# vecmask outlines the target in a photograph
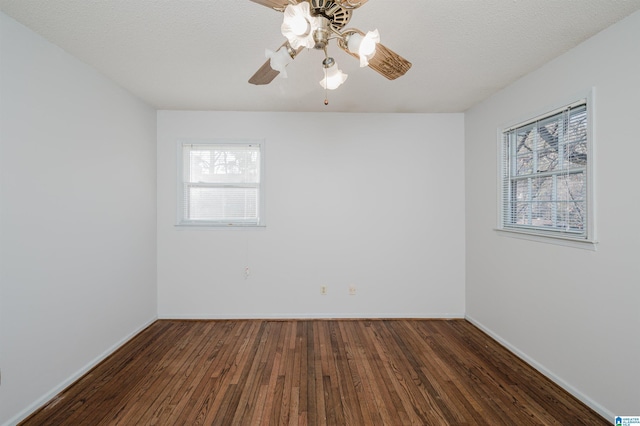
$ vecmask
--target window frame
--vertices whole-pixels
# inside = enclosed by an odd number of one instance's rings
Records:
[[[263,139],[179,139],[177,142],[177,173],[176,226],[188,228],[231,229],[263,228],[266,227],[265,202],[265,163],[266,141]],[[184,154],[186,145],[199,145],[222,146],[236,145],[241,146],[250,146],[255,145],[259,146],[260,159],[260,163],[259,181],[256,185],[258,190],[257,219],[255,221],[249,220],[200,220],[188,219],[184,217],[185,205],[185,161]],[[242,183],[227,183],[225,184],[213,184],[205,186],[238,187],[247,187],[248,184]]]
[[[497,225],[495,229],[498,235],[540,242],[592,250],[596,250],[596,221],[594,182],[595,171],[594,144],[594,90],[592,89],[580,96],[573,97],[570,101],[561,102],[536,114],[532,114],[524,120],[514,120],[511,124],[497,128],[497,179],[498,183],[497,210]],[[586,199],[586,225],[584,234],[576,235],[570,232],[552,229],[544,229],[533,226],[507,226],[506,221],[507,209],[509,204],[506,199],[505,183],[510,180],[511,176],[505,176],[506,172],[505,162],[510,159],[509,154],[505,148],[506,141],[505,133],[515,129],[523,127],[548,118],[572,107],[576,107],[582,104],[586,105],[587,124],[586,128],[587,146],[587,163],[585,169]]]

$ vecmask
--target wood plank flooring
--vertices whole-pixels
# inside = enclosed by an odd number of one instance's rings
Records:
[[[464,320],[288,320],[176,321],[160,320],[153,324],[23,422],[23,425],[526,425],[604,425],[608,422]]]

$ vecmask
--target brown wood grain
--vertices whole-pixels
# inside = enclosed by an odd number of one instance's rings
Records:
[[[250,0],[252,1],[259,4],[279,11],[284,10],[289,3],[289,1],[287,0]]]
[[[541,425],[560,424],[608,425],[607,421],[465,320],[281,320],[185,321],[161,320],[153,324],[25,420],[22,425],[293,425]]]

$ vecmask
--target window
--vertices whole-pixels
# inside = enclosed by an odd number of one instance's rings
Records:
[[[225,226],[264,226],[264,141],[180,141],[179,146],[179,157],[181,161],[178,186],[178,225]]]
[[[499,228],[506,231],[578,241],[591,241],[593,237],[593,212],[591,195],[590,172],[591,167],[590,122],[587,99],[510,128],[502,131],[501,182],[501,218]]]

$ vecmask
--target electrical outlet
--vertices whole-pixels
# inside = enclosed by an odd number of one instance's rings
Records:
[[[244,279],[247,280],[249,278],[250,274],[250,270],[248,266],[246,268],[245,266],[244,273]]]
[[[354,286],[350,286],[349,289],[349,295],[356,295],[356,287]]]
[[[323,285],[321,286],[320,287],[320,294],[323,295],[327,295],[328,291],[328,290],[327,286]]]

